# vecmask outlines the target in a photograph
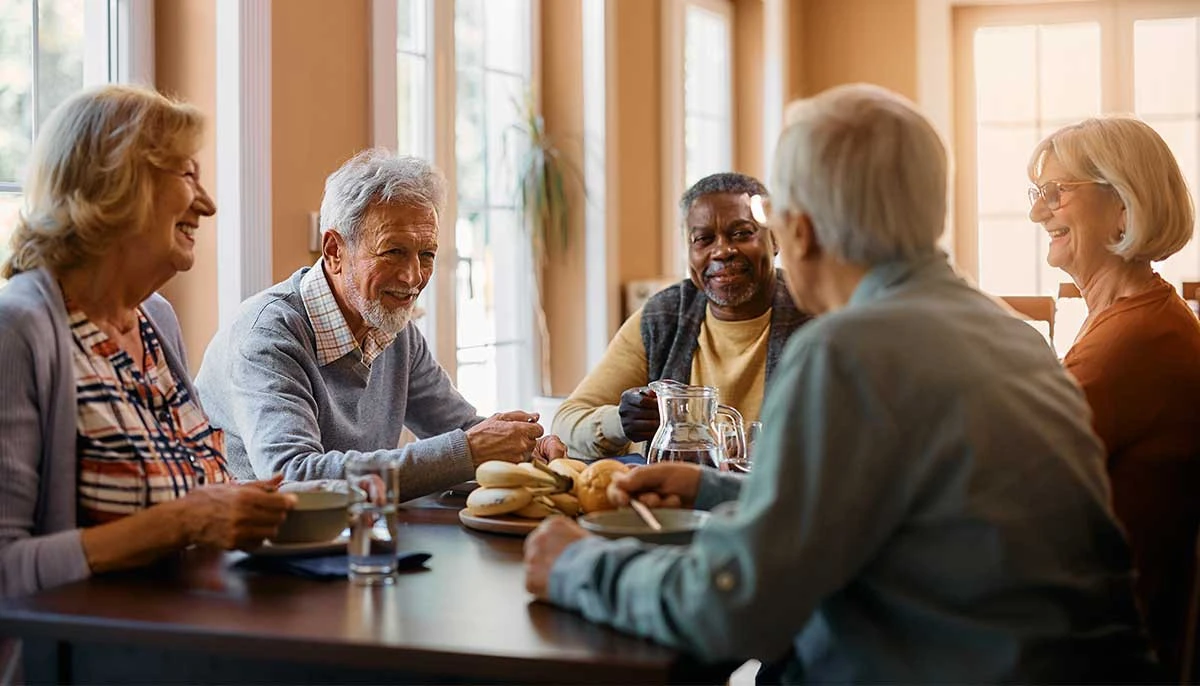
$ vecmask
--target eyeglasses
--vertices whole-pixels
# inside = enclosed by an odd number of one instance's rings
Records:
[[[1033,186],[1028,189],[1028,196],[1031,206],[1035,205],[1039,199],[1044,200],[1048,208],[1053,211],[1061,208],[1061,193],[1075,186],[1091,184],[1108,185],[1105,181],[1086,181],[1068,182],[1050,181],[1038,186]]]

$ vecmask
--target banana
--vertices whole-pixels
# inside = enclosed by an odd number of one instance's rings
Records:
[[[545,501],[545,496],[539,496],[527,505],[513,513],[520,517],[531,519],[544,519],[552,514],[556,514],[559,512]]]
[[[467,508],[470,513],[477,516],[496,516],[515,512],[529,505],[533,500],[533,494],[527,489],[521,488],[481,487],[471,492],[467,499]]]
[[[551,461],[547,466],[550,470],[558,474],[573,479],[578,478],[579,474],[582,470],[576,468],[566,459],[560,458]]]
[[[540,469],[532,462],[524,462],[517,465],[518,468],[526,472],[533,478],[537,480],[537,483],[531,483],[530,486],[555,487],[559,484],[553,473],[548,473]]]
[[[580,504],[578,498],[568,493],[559,493],[546,496],[553,504],[556,510],[569,517],[574,517],[578,515],[580,511]]]
[[[551,477],[531,468],[525,468],[521,465],[496,460],[484,462],[476,468],[476,479],[482,487],[491,488],[509,488],[529,486],[538,487],[550,485],[554,483]]]

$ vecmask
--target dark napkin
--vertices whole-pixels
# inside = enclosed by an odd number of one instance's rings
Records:
[[[349,560],[346,554],[339,554],[315,557],[248,556],[233,565],[241,569],[262,572],[288,574],[305,578],[319,580],[346,579],[349,571]],[[397,559],[397,570],[402,571],[410,571],[424,568],[424,563],[432,557],[429,553],[421,552],[400,553]],[[377,555],[371,557],[386,561],[386,555]]]

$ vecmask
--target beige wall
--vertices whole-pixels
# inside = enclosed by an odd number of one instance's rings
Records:
[[[296,269],[315,260],[316,255],[308,251],[308,215],[319,210],[325,177],[347,158],[370,144],[369,115],[369,8],[367,0],[288,0],[272,3],[272,181],[273,246],[272,267],[275,281],[283,280]]]
[[[174,95],[200,108],[206,116],[206,137],[198,158],[201,169],[201,180],[213,195],[216,191],[215,160],[215,0],[157,0],[155,7],[156,35],[155,67],[157,86],[163,92]],[[196,263],[192,270],[178,275],[162,289],[162,294],[173,303],[179,316],[192,373],[198,369],[205,348],[217,328],[216,221],[212,218],[202,220],[196,243]]]
[[[582,303],[585,299],[584,244],[584,198],[580,184],[569,179],[567,190],[572,209],[570,220],[570,240],[566,247],[553,245],[545,273],[544,307],[550,332],[551,394],[567,395],[586,373],[586,345]],[[541,88],[542,108],[549,134],[576,169],[582,171],[583,103],[582,0],[547,0],[542,3],[542,27]]]
[[[917,86],[917,0],[803,0],[804,14],[795,20],[799,25],[799,40],[793,35],[791,44],[802,49],[803,78],[802,85],[804,93],[810,95],[836,85],[853,82],[871,82],[894,90],[914,100],[918,97]]]
[[[763,60],[764,56],[763,43],[764,28],[763,21],[763,0],[735,0],[734,31],[733,94],[735,135],[734,146],[734,170],[760,178],[765,179],[765,162],[763,158],[763,107],[764,81]]]
[[[662,215],[661,70],[662,36],[660,3],[641,0],[610,0],[616,3],[612,30],[616,32],[617,55],[610,64],[616,72],[614,81],[617,85],[615,123],[618,141],[616,154],[606,161],[615,168],[617,205],[607,208],[618,216],[620,251],[617,282],[658,277],[662,263],[659,221]]]

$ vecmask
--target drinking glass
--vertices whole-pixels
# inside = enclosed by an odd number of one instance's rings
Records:
[[[358,455],[348,458],[345,463],[346,477],[350,493],[348,512],[351,533],[348,545],[349,569],[348,577],[352,583],[359,585],[384,585],[393,583],[397,567],[398,541],[399,469],[397,463],[391,460]]]
[[[745,435],[745,454],[742,453],[738,444],[735,428],[730,424],[724,423],[720,425],[724,456],[723,466],[725,470],[736,473],[749,473],[752,467],[753,453],[754,446],[762,432],[762,422],[755,421],[748,425]]]

